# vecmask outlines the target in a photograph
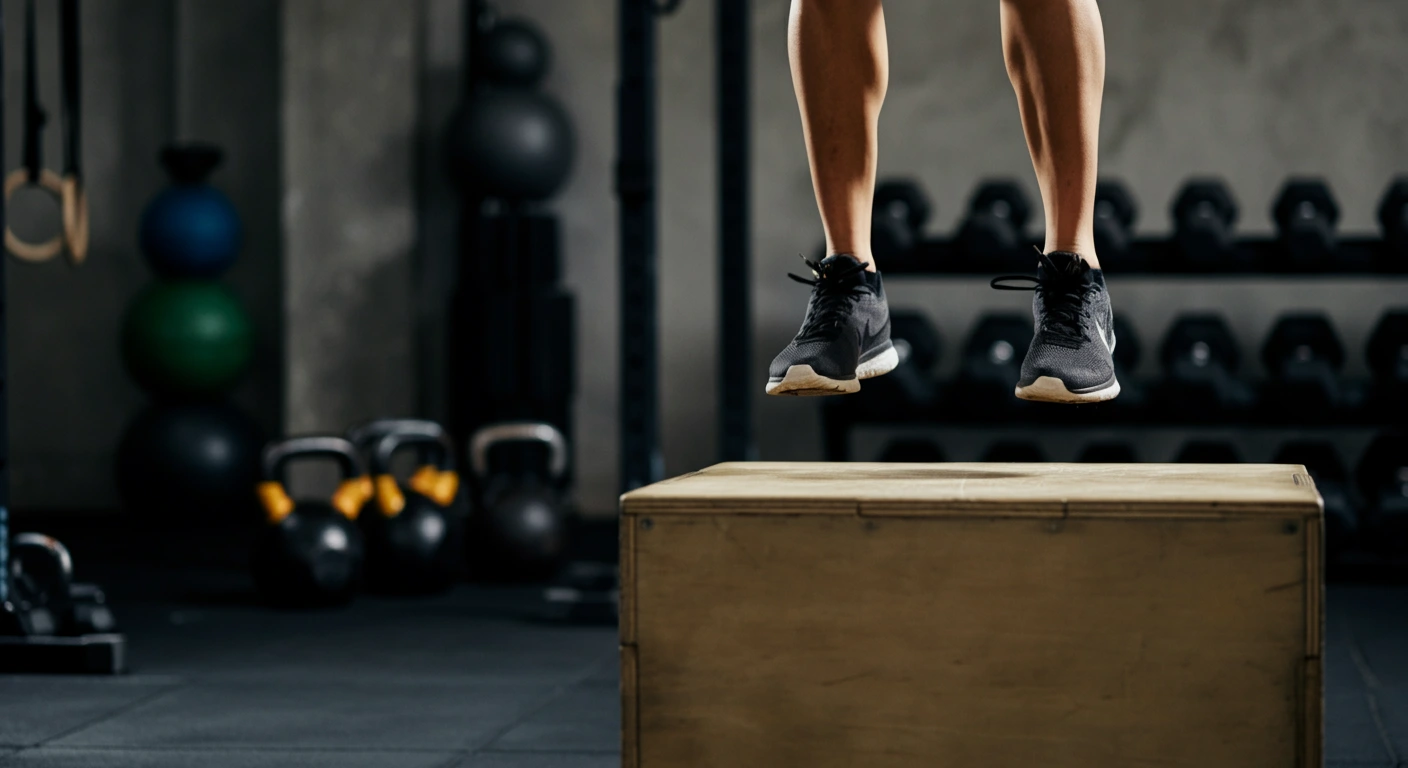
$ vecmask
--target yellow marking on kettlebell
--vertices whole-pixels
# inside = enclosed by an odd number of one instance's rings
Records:
[[[404,509],[406,500],[398,485],[394,476],[388,473],[379,475],[375,478],[377,505],[383,516],[392,517],[399,514]]]
[[[452,504],[458,492],[460,480],[458,473],[452,470],[439,472],[434,486],[428,496],[442,507],[447,507]]]
[[[428,498],[440,507],[447,507],[452,503],[458,491],[459,481],[458,473],[452,470],[442,470],[432,465],[426,465],[421,467],[413,474],[408,483],[409,487],[416,492]]]
[[[331,498],[331,504],[340,513],[349,520],[355,520],[364,504],[373,496],[372,480],[364,475],[343,480]]]
[[[419,467],[409,479],[407,485],[410,489],[423,496],[431,497],[440,474],[439,468],[434,465],[427,464]]]
[[[295,504],[288,494],[282,483],[275,481],[265,481],[258,484],[256,491],[258,497],[265,511],[267,521],[272,524],[278,524],[288,516],[293,511]]]

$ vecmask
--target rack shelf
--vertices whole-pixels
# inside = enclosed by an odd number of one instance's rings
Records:
[[[1102,266],[1122,275],[1139,274],[1194,277],[1273,277],[1378,276],[1408,277],[1408,253],[1394,248],[1378,237],[1340,238],[1333,259],[1317,264],[1301,264],[1291,258],[1279,240],[1268,238],[1241,238],[1230,254],[1214,263],[1192,264],[1185,261],[1176,242],[1166,238],[1137,239],[1126,256],[1102,255]],[[886,276],[921,276],[988,275],[1009,271],[1025,273],[1033,270],[1032,248],[1039,248],[1042,243],[1035,240],[1008,256],[971,258],[954,239],[936,238],[924,241],[909,252],[884,259],[882,266]]]

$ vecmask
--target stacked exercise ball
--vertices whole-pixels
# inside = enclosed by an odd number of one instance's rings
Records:
[[[475,65],[480,76],[450,124],[447,134],[447,152],[454,180],[470,195],[494,197],[512,201],[542,201],[553,195],[566,180],[571,169],[575,147],[571,123],[564,109],[554,98],[536,89],[549,67],[549,46],[538,28],[526,20],[503,19],[483,32]]]
[[[252,324],[239,299],[216,279],[232,265],[241,247],[241,221],[231,201],[207,180],[221,161],[221,150],[204,144],[165,147],[160,157],[172,183],[156,195],[142,214],[139,239],[143,255],[157,277],[137,294],[124,317],[121,333],[122,354],[129,373],[154,401],[129,424],[117,451],[117,485],[130,512],[164,518],[198,519],[230,515],[250,507],[250,490],[257,480],[262,436],[254,420],[227,400],[227,393],[251,363],[254,345]]]

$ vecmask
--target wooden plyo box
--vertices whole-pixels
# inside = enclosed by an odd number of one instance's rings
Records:
[[[624,768],[1068,767],[1317,768],[1321,765],[1322,544],[1321,501],[1304,467],[1287,465],[818,464],[727,463],[630,492],[622,498],[621,648]]]

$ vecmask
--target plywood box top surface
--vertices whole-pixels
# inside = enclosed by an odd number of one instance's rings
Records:
[[[1314,516],[1320,513],[1320,498],[1305,468],[1299,465],[1247,464],[1226,465],[1168,464],[955,463],[930,464],[733,462],[721,464],[632,491],[622,497],[622,514],[797,514],[926,515],[1017,515],[1046,516],[1115,515],[1198,516],[1277,515]]]

